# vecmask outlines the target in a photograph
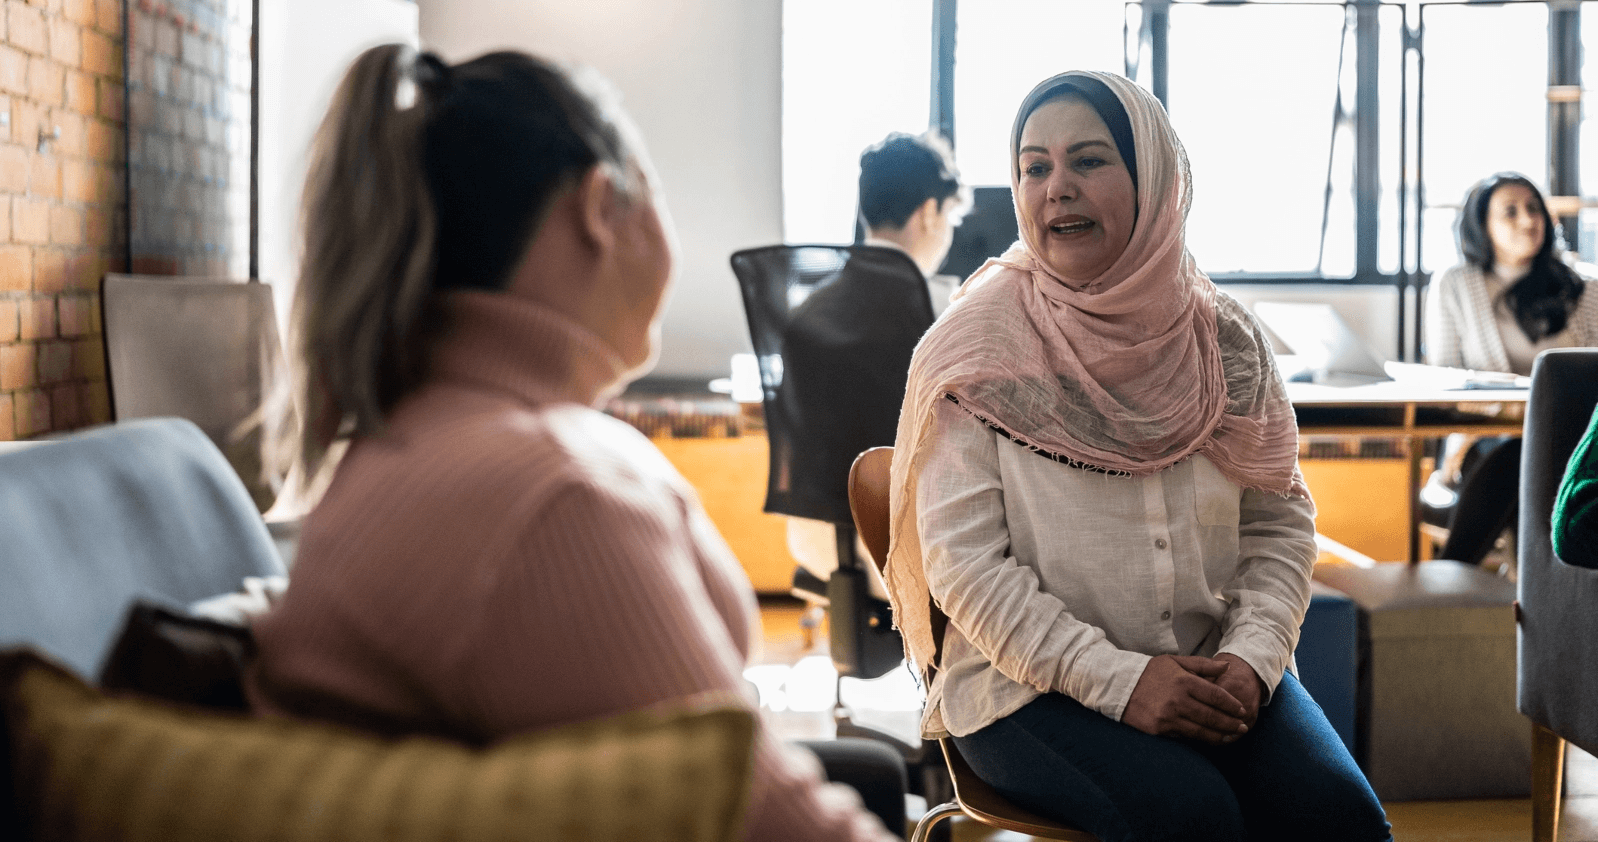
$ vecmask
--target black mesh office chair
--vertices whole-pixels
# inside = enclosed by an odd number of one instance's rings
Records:
[[[848,471],[860,451],[893,443],[913,347],[934,320],[928,287],[919,269],[907,255],[895,249],[869,246],[796,245],[755,248],[734,253],[730,260],[741,287],[752,343],[758,360],[771,458],[764,511],[829,522],[834,525],[839,566],[826,583],[799,568],[794,587],[809,599],[829,605],[831,655],[840,677],[877,678],[902,664],[903,646],[891,623],[890,605],[870,595],[867,562],[859,557],[848,497]],[[936,744],[908,745],[892,736],[853,724],[839,701],[839,735],[872,736],[900,745],[912,765],[933,757],[942,773]]]

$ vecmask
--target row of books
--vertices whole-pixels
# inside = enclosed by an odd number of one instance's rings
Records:
[[[726,398],[643,397],[623,396],[610,401],[604,409],[606,413],[630,424],[651,438],[735,438],[761,429],[758,405],[754,405],[756,412],[750,412],[745,406]]]
[[[1337,437],[1301,437],[1298,456],[1301,460],[1310,459],[1328,460],[1345,459],[1385,459],[1408,458],[1408,441],[1401,437],[1369,437],[1359,438]]]

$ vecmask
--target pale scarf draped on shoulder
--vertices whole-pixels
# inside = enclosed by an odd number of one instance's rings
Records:
[[[1018,220],[1023,240],[976,271],[915,350],[897,432],[890,491],[890,548],[885,578],[908,655],[925,670],[936,652],[918,523],[917,480],[923,471],[936,402],[948,399],[1012,441],[1068,465],[1125,476],[1151,476],[1199,453],[1239,486],[1307,499],[1308,493],[1297,466],[1297,425],[1267,342],[1246,310],[1216,289],[1185,249],[1183,231],[1191,196],[1187,159],[1159,101],[1121,76],[1075,71],[1044,81],[1023,101],[1010,138],[1012,189],[1019,197],[1018,146],[1026,116],[1072,76],[1098,79],[1116,95],[1130,119],[1136,158],[1138,214],[1127,249],[1102,276],[1086,284],[1067,282],[1039,263],[1026,220]]]

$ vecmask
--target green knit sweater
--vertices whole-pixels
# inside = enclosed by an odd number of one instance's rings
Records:
[[[1569,563],[1587,567],[1598,567],[1598,413],[1595,413],[1586,432],[1572,454],[1554,504],[1552,530],[1553,547],[1557,556]]]

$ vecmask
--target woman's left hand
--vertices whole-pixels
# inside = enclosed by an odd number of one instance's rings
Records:
[[[1212,681],[1241,702],[1245,708],[1245,713],[1241,718],[1251,729],[1255,723],[1264,691],[1263,683],[1251,666],[1237,655],[1229,653],[1223,653],[1216,656],[1215,660],[1227,663],[1227,670]]]

